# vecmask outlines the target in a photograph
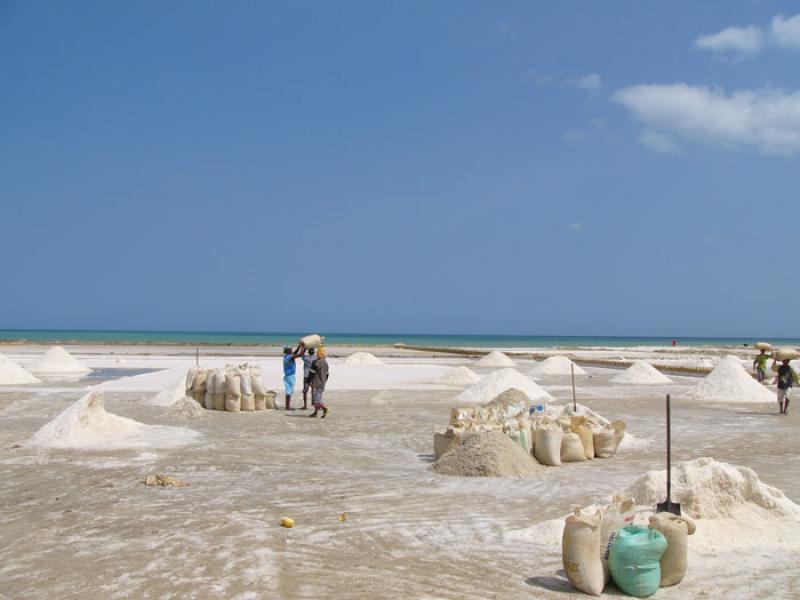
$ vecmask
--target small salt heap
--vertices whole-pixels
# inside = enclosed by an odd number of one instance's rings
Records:
[[[610,381],[616,383],[640,385],[655,385],[672,383],[671,379],[656,369],[646,361],[641,360],[633,362],[630,367],[621,373],[610,379]]]
[[[41,381],[18,364],[4,355],[0,353],[0,385],[20,385],[41,383]]]
[[[588,373],[579,366],[574,364],[570,359],[564,356],[557,355],[549,357],[536,365],[531,369],[530,374],[536,376],[570,376],[574,367],[574,375],[585,375]]]
[[[476,362],[476,366],[488,368],[498,368],[515,367],[516,363],[505,354],[499,351],[493,351],[488,354]]]
[[[743,367],[740,360],[734,356],[727,356],[701,381],[692,389],[681,396],[693,400],[707,402],[724,402],[757,403],[776,402],[776,397],[774,393],[753,379]]]
[[[344,361],[344,364],[348,365],[365,366],[377,366],[384,365],[384,362],[369,352],[355,352],[347,357]]]
[[[447,385],[456,386],[470,385],[479,381],[480,377],[467,367],[461,366],[448,370],[436,383]]]
[[[458,395],[453,401],[457,404],[485,404],[510,388],[516,388],[525,394],[530,400],[547,401],[552,399],[550,395],[540,387],[531,379],[523,375],[513,368],[506,368],[491,373]]]
[[[476,477],[526,477],[542,471],[546,468],[538,464],[521,446],[514,442],[503,431],[486,431],[466,436],[460,444],[442,455],[431,467],[435,472],[444,475]]]
[[[91,370],[67,352],[63,347],[56,346],[51,348],[42,356],[30,365],[28,369],[35,374],[50,375],[82,375],[91,372]]]
[[[195,439],[200,434],[185,428],[147,425],[134,420],[105,412],[103,392],[90,392],[75,402],[34,434],[31,440],[31,446],[39,448],[101,450],[148,447],[171,447],[183,445]]]

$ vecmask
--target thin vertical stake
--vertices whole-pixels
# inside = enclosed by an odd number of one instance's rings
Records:
[[[199,366],[199,347],[196,347],[196,366],[200,367]]]
[[[671,502],[671,419],[670,396],[668,393],[666,396],[666,424],[667,458],[667,503]]]
[[[575,380],[574,367],[574,363],[571,363],[571,377],[572,381],[573,401],[573,410],[576,414],[577,412],[576,394],[575,387]]]

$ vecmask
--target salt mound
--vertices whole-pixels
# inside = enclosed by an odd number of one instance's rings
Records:
[[[497,368],[512,367],[517,366],[515,362],[505,354],[499,351],[493,351],[488,354],[476,362],[476,366],[492,368]]]
[[[571,375],[571,369],[574,364],[574,375],[585,375],[588,373],[565,356],[552,356],[535,365],[529,374],[539,376],[567,376]]]
[[[449,370],[436,382],[442,384],[455,386],[470,385],[479,381],[480,377],[467,367],[459,366]]]
[[[90,372],[91,370],[67,352],[63,347],[55,346],[50,349],[41,357],[29,366],[29,370],[34,373],[47,375],[50,374],[85,374]]]
[[[454,398],[454,403],[459,404],[484,404],[495,398],[503,392],[512,388],[516,388],[525,394],[528,399],[547,401],[552,399],[550,395],[540,387],[531,379],[523,375],[514,369],[508,368],[492,372]]]
[[[517,388],[510,388],[497,396],[486,404],[487,407],[496,406],[501,407],[514,406],[522,403],[529,407],[530,402],[526,394]]]
[[[206,415],[205,409],[198,404],[194,399],[184,396],[183,396],[168,406],[165,412],[165,416],[176,418],[195,418]]]
[[[775,516],[785,516],[800,520],[800,506],[791,501],[778,489],[762,483],[755,472],[750,468],[723,463],[707,457],[680,463],[672,472],[672,497],[690,517],[702,519],[734,518],[741,510],[756,507],[770,512]],[[647,472],[625,491],[634,498],[637,504],[653,505],[664,500],[666,470]]]
[[[0,353],[0,385],[17,385],[41,383],[41,381],[18,364],[4,355]]]
[[[148,403],[156,406],[161,406],[168,407],[173,405],[181,399],[185,397],[186,392],[185,385],[186,377],[184,376],[179,379],[176,383],[160,392],[150,399],[149,399]]]
[[[776,402],[776,397],[774,393],[751,377],[744,368],[738,358],[734,356],[727,356],[699,383],[692,389],[681,396],[693,400],[708,402],[728,402],[757,403]]]
[[[462,443],[446,452],[430,467],[438,474],[471,477],[526,477],[537,473],[545,468],[537,463],[524,449],[499,430],[468,435]]]
[[[107,413],[104,408],[103,392],[90,392],[81,398],[36,432],[30,442],[32,446],[42,448],[94,450],[151,447],[169,447],[182,445],[196,438],[200,434],[185,428],[147,425],[134,420]]]
[[[355,352],[347,357],[344,362],[344,364],[362,366],[375,366],[384,365],[384,362],[372,354],[367,352]]]
[[[623,372],[610,379],[610,381],[616,383],[644,385],[648,385],[667,384],[672,383],[671,379],[656,369],[646,361],[640,360],[632,363],[630,367]]]

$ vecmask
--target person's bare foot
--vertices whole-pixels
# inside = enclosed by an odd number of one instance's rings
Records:
[[[313,418],[317,416],[318,411],[315,410],[312,414],[309,415],[310,418]]]
[[[326,408],[323,409],[323,413],[321,417],[321,418],[325,418],[326,417],[328,413],[328,409]]]

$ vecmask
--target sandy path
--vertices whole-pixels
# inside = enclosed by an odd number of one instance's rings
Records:
[[[470,480],[437,476],[428,470],[433,430],[447,421],[451,391],[331,392],[332,415],[324,421],[287,413],[241,414],[212,413],[190,421],[165,421],[159,408],[145,405],[136,394],[108,393],[107,410],[148,423],[184,424],[204,434],[200,446],[169,450],[37,453],[24,447],[12,448],[81,394],[77,390],[46,396],[0,392],[0,539],[12,541],[0,547],[0,593],[13,598],[446,598],[574,597],[560,570],[560,547],[538,544],[530,527],[623,488],[644,471],[661,465],[663,437],[661,415],[663,388],[645,388],[612,399],[603,375],[583,383],[587,404],[610,418],[625,417],[633,434],[656,441],[651,449],[547,470],[541,477],[525,480]],[[800,501],[800,467],[797,411],[786,419],[771,414],[773,406],[698,407],[679,400],[674,405],[676,460],[706,455],[755,468],[764,482],[781,487],[795,502]],[[696,565],[681,587],[661,590],[657,597],[788,598],[800,596],[799,553],[782,554],[764,548],[748,556],[746,565],[724,553],[708,557],[702,570]],[[138,481],[153,471],[171,473],[192,484],[186,489],[151,489]],[[298,523],[292,531],[277,526],[281,516],[292,516]],[[569,394],[562,382],[550,382],[557,397]],[[337,517],[345,510],[349,517],[344,524]]]

